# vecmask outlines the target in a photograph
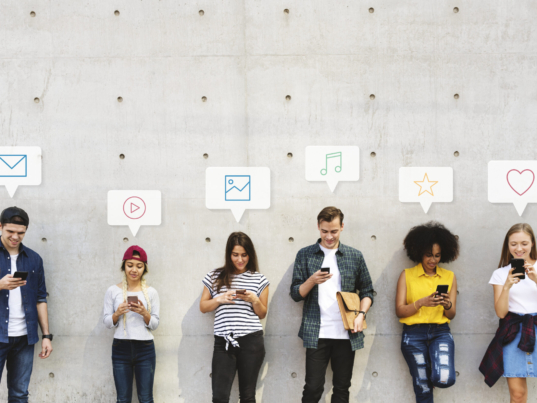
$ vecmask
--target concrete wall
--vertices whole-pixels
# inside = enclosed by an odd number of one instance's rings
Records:
[[[457,384],[451,389],[434,391],[438,402],[504,402],[509,396],[504,379],[489,390],[477,368],[497,325],[489,279],[498,262],[504,233],[520,219],[512,205],[491,205],[487,200],[487,161],[494,159],[535,159],[537,115],[537,5],[531,0],[352,1],[246,0],[50,1],[2,0],[0,16],[0,145],[37,145],[43,148],[43,185],[19,188],[13,200],[0,188],[0,207],[16,204],[29,212],[32,221],[25,243],[41,254],[46,264],[51,330],[55,335],[53,356],[45,361],[36,359],[31,385],[32,402],[111,402],[115,397],[110,358],[113,334],[101,325],[102,300],[108,286],[120,280],[119,263],[126,246],[140,243],[149,253],[151,272],[147,280],[159,291],[162,306],[161,325],[155,333],[158,359],[155,388],[156,402],[209,402],[213,315],[198,312],[202,276],[222,263],[227,234],[238,229],[249,234],[257,246],[262,271],[271,281],[269,311],[265,325],[267,354],[258,385],[258,402],[299,402],[304,376],[304,350],[298,336],[302,304],[294,303],[288,295],[293,262],[298,249],[317,240],[315,217],[322,207],[333,204],[344,210],[346,226],[341,241],[363,251],[378,295],[368,320],[366,347],[357,354],[351,395],[354,402],[413,402],[411,379],[399,349],[401,328],[394,313],[395,284],[401,270],[411,265],[400,245],[409,227],[435,218],[460,235],[461,257],[447,267],[456,273],[459,285],[458,315],[451,325],[456,343]],[[272,174],[272,208],[247,212],[237,224],[230,211],[205,209],[205,168],[212,166],[269,166]],[[106,197],[108,189],[161,189],[163,197],[163,221],[160,227],[142,227],[134,239],[128,228],[107,226]],[[426,216],[418,204],[398,202],[398,168],[404,166],[453,166],[455,194],[453,203],[433,205]],[[339,184],[333,195],[325,183],[304,181],[304,152],[307,145],[358,145],[361,150],[361,180]],[[534,224],[537,208],[529,204],[521,220]],[[329,370],[324,401],[329,401],[332,374]],[[535,381],[529,380],[530,400],[537,396]],[[0,396],[6,399],[5,371]],[[238,401],[236,384],[232,401]]]

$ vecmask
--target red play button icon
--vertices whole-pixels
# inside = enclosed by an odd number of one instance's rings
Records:
[[[131,214],[140,209],[140,207],[135,204],[131,202]]]
[[[133,196],[126,199],[123,205],[123,209],[124,213],[128,218],[133,219],[139,219],[145,214],[146,210],[146,206],[144,200],[136,196]]]

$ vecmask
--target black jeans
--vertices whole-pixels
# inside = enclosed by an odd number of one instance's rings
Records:
[[[230,344],[226,352],[226,341],[223,337],[215,336],[215,340],[212,364],[212,381],[213,403],[228,403],[230,398],[230,394],[236,371],[238,370],[240,403],[255,403],[256,384],[259,372],[265,356],[263,331],[259,331],[236,339],[240,346],[237,349]]]
[[[351,347],[350,340],[326,339],[319,339],[317,349],[312,349],[308,348],[306,354],[306,375],[302,403],[319,403],[324,390],[325,373],[330,360],[333,373],[333,394],[331,398],[331,403],[349,403],[349,390],[351,383],[355,354]]]

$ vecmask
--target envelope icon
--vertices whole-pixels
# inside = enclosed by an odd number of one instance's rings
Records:
[[[251,197],[251,186],[250,182],[251,180],[250,175],[225,175],[225,201],[250,201]]]
[[[27,177],[27,155],[0,155],[0,177]]]

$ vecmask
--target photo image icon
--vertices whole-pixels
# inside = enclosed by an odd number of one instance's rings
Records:
[[[399,170],[399,198],[400,202],[415,202],[419,203],[426,214],[433,202],[453,202],[453,169],[450,167],[401,167]]]
[[[305,153],[305,179],[310,182],[319,181],[326,182],[333,193],[339,181],[358,181],[360,173],[360,158],[359,147],[355,146],[307,146]]]
[[[251,201],[251,175],[225,175],[225,201]]]
[[[0,185],[5,186],[10,196],[13,197],[18,187],[22,185],[30,185],[35,186],[41,184],[42,152],[40,147],[33,146],[29,147],[23,146],[16,146],[12,147],[0,147]]]
[[[108,224],[112,226],[124,225],[129,227],[134,237],[142,225],[155,226],[161,224],[161,192],[157,190],[112,190],[108,192],[107,204],[108,214]]]
[[[488,200],[492,203],[512,203],[521,217],[528,203],[537,203],[537,186],[535,183],[535,172],[537,172],[537,161],[533,160],[525,161],[519,161],[515,160],[511,161],[490,161],[488,164]]]

